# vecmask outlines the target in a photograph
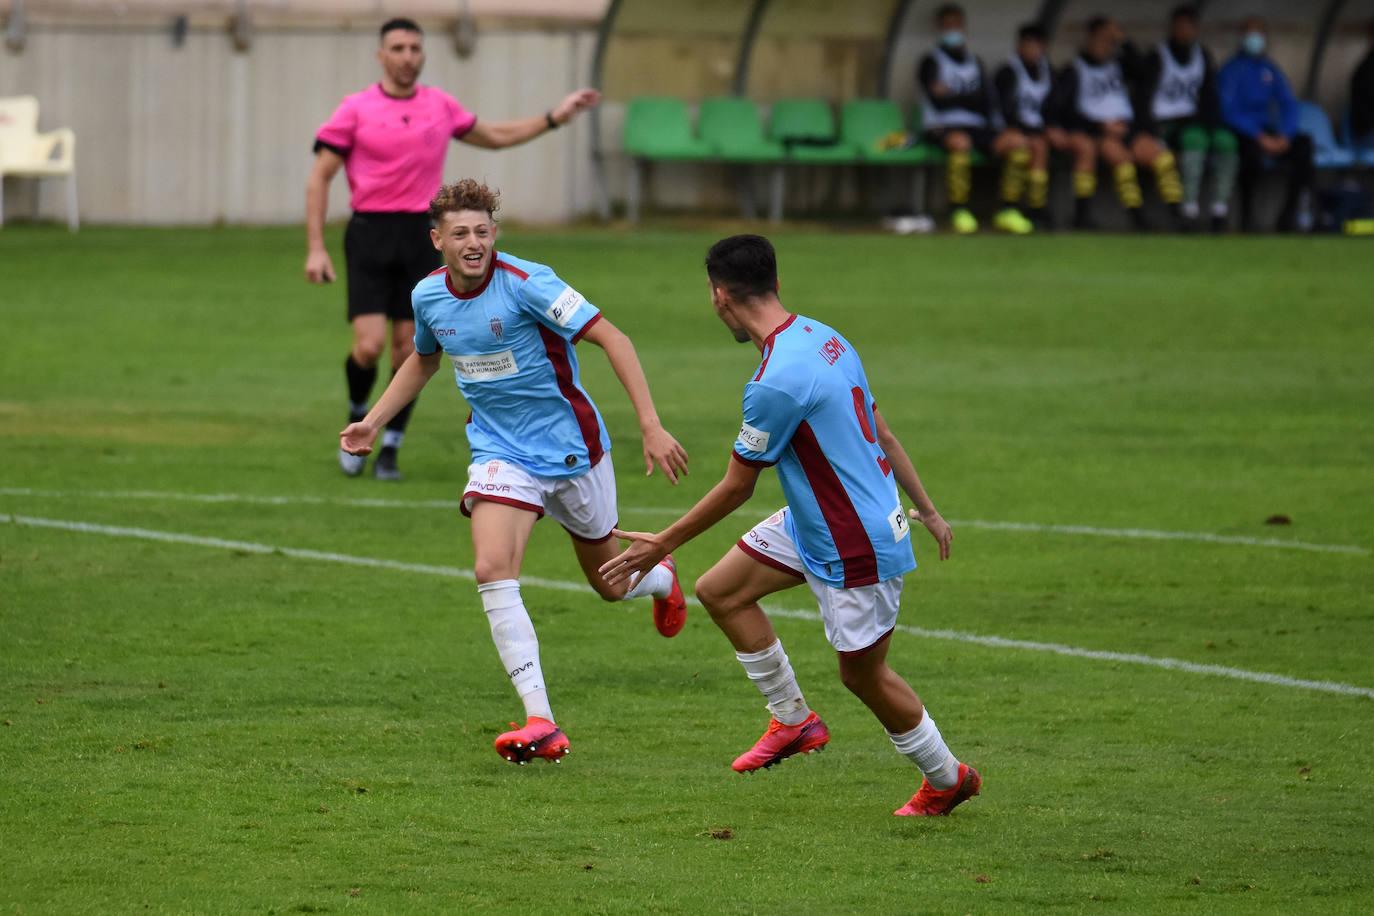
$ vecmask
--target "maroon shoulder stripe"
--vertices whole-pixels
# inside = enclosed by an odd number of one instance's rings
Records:
[[[529,274],[525,271],[516,267],[509,263],[498,259],[495,263],[496,267],[513,274],[523,281],[528,279]]]

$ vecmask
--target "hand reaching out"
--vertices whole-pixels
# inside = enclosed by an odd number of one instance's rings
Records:
[[[655,463],[662,468],[664,474],[672,484],[677,485],[679,473],[685,477],[688,473],[688,456],[684,448],[663,427],[659,426],[645,433],[643,440],[643,450],[646,466],[646,476],[652,476]]]
[[[645,573],[659,563],[669,553],[658,546],[658,535],[653,533],[613,529],[612,534],[619,539],[631,541],[629,547],[619,555],[601,566],[599,570],[607,583],[613,585],[623,580],[627,581],[636,573]]]
[[[341,431],[340,436],[342,449],[350,454],[368,456],[372,451],[372,445],[378,433],[378,429],[364,422],[360,421],[350,424]]]
[[[580,113],[597,106],[601,100],[601,93],[595,89],[585,88],[568,95],[552,112],[553,120],[560,125],[566,124]]]
[[[939,548],[939,557],[941,561],[949,559],[953,534],[950,526],[935,510],[927,514],[922,514],[913,509],[907,511],[910,519],[920,521],[934,538]]]

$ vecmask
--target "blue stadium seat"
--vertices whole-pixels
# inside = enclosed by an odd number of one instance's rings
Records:
[[[1365,167],[1374,167],[1374,131],[1365,136],[1365,143],[1359,143],[1351,136],[1350,123],[1350,113],[1348,107],[1342,114],[1339,138],[1341,145],[1352,150],[1356,157],[1358,164]]]
[[[1356,156],[1352,150],[1339,144],[1336,139],[1330,122],[1324,110],[1314,102],[1302,101],[1299,105],[1298,130],[1311,138],[1313,144],[1314,162],[1317,168],[1328,169],[1350,168],[1356,163]]]

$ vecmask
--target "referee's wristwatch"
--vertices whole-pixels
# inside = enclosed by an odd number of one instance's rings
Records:
[[[556,130],[560,125],[553,119],[552,111],[548,111],[546,114],[546,123],[549,130]]]

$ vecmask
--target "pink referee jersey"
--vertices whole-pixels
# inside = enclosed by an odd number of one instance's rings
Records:
[[[443,181],[443,170],[449,140],[463,137],[476,122],[476,116],[464,108],[455,98],[435,87],[420,85],[412,97],[398,98],[387,95],[379,83],[360,92],[346,96],[330,118],[316,133],[316,149],[325,145],[345,158],[345,170],[351,190],[351,208],[356,212],[424,212]]]

